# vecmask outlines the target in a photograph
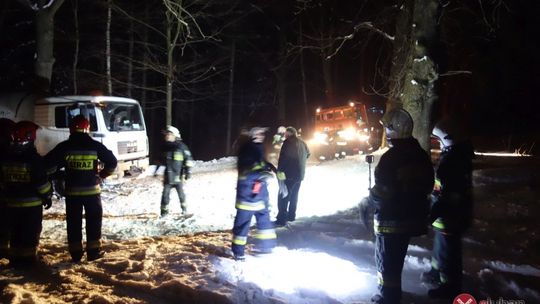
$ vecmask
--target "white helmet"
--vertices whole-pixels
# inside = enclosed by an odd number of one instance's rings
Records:
[[[402,108],[394,108],[385,114],[382,118],[380,122],[385,128],[387,140],[407,138],[412,136],[413,126],[413,121],[411,115],[406,111]]]
[[[180,139],[181,137],[181,135],[179,131],[176,127],[169,125],[166,128],[166,132],[172,133],[176,138]]]
[[[280,134],[284,134],[286,131],[286,127],[284,126],[280,126],[279,128],[278,126],[277,133]]]
[[[462,126],[454,119],[446,117],[440,120],[435,126],[432,132],[433,135],[438,138],[441,143],[442,143],[443,147],[449,147],[464,139],[464,131]]]
[[[265,137],[265,133],[268,129],[269,128],[255,126],[257,127],[252,127],[249,131],[249,135],[253,143],[261,143],[263,142]]]

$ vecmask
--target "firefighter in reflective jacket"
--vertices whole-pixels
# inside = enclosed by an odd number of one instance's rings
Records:
[[[8,221],[9,217],[7,213],[4,190],[1,183],[0,186],[0,259],[8,256],[9,240],[9,230]],[[0,118],[0,163],[7,157],[7,151],[10,145],[11,141],[11,134],[13,127],[15,123],[11,120],[6,118]]]
[[[187,214],[187,206],[185,194],[183,188],[183,181],[189,179],[191,175],[191,169],[193,165],[192,155],[186,144],[183,143],[181,139],[181,135],[178,129],[172,126],[168,126],[164,132],[165,141],[163,145],[163,156],[166,167],[163,185],[163,189],[161,203],[161,216],[164,217],[168,214],[168,207],[170,199],[170,194],[171,188],[175,188],[179,198],[182,214]]]
[[[89,134],[90,128],[90,122],[82,115],[77,115],[70,121],[70,136],[67,140],[60,143],[44,157],[51,174],[60,169],[65,167],[66,175],[65,187],[68,246],[73,262],[79,262],[83,256],[82,233],[82,219],[84,210],[86,225],[86,246],[87,260],[91,261],[102,257],[101,244],[102,208],[100,195],[101,191],[100,186],[101,180],[112,174],[116,168],[117,160],[113,153],[102,144],[92,139]],[[103,162],[103,168],[98,173],[98,161]]]
[[[238,162],[237,164],[238,174],[236,198],[236,207],[237,211],[233,228],[233,234],[232,249],[235,259],[240,261],[245,259],[244,252],[251,221],[252,217],[255,216],[256,220],[257,231],[254,237],[256,241],[256,250],[262,253],[270,252],[276,243],[276,234],[269,216],[269,195],[267,187],[267,180],[272,177],[272,172],[276,171],[275,167],[269,163],[264,158],[264,151],[263,144],[266,128],[253,127],[249,132],[250,139],[243,143],[238,152]]]
[[[429,202],[428,197],[433,187],[434,181],[434,173],[429,155],[421,147],[416,139],[412,137],[413,123],[410,114],[401,108],[395,108],[386,113],[381,120],[385,130],[390,149],[383,154],[375,170],[375,186],[370,190],[369,197],[362,202],[375,208],[374,221],[374,228],[376,240],[375,256],[377,271],[379,293],[372,298],[372,303],[399,303],[401,298],[401,277],[404,260],[411,236],[418,236],[426,233],[429,208]]]
[[[432,266],[431,270],[422,274],[422,280],[427,283],[434,284],[436,288],[429,290],[428,295],[433,298],[452,298],[461,292],[462,270],[462,248],[461,237],[464,231],[469,227],[472,220],[473,203],[472,196],[472,161],[474,154],[472,145],[466,138],[461,124],[452,118],[446,118],[438,122],[433,130],[432,134],[437,137],[441,144],[442,150],[436,172],[436,182],[432,197],[431,220],[434,232],[434,240],[432,256]]]
[[[12,143],[7,153],[3,158],[0,164],[0,181],[2,185],[8,220],[8,224],[10,237],[9,242],[9,259],[11,264],[16,265],[30,263],[36,260],[38,244],[42,228],[42,221],[43,205],[47,209],[51,207],[52,187],[48,180],[42,158],[35,149],[34,142],[38,126],[32,122],[22,121],[15,124],[12,130]]]

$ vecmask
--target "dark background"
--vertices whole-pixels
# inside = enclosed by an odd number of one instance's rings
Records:
[[[300,55],[302,51],[305,69],[308,110],[311,115],[318,106],[344,105],[350,99],[365,102],[369,107],[384,108],[386,84],[391,62],[392,43],[372,31],[358,31],[330,58],[333,94],[326,92],[322,64],[323,52],[334,53],[339,43],[328,42],[352,33],[355,24],[369,20],[378,28],[392,35],[397,1],[351,1],[313,0],[307,8],[294,1],[215,1],[207,7],[192,5],[193,11],[204,10],[205,15],[197,19],[204,31],[216,34],[217,39],[195,44],[187,48],[183,56],[177,57],[179,76],[186,86],[175,85],[174,95],[173,124],[179,128],[185,141],[191,148],[196,159],[209,159],[224,156],[229,89],[231,46],[235,44],[235,72],[233,96],[233,140],[242,128],[257,125],[270,127],[270,136],[279,125],[292,125],[303,129],[306,138],[313,119],[304,117]],[[509,1],[448,1],[440,21],[441,42],[436,57],[441,75],[438,82],[439,99],[434,111],[434,119],[448,113],[460,113],[469,119],[470,130],[478,148],[488,149],[536,152],[540,131],[540,109],[537,91],[540,85],[539,43],[540,27],[538,23],[539,0],[513,0]],[[35,47],[33,12],[14,0],[6,0],[0,8],[0,91],[5,92],[29,90],[33,71]],[[78,95],[94,91],[106,92],[105,71],[105,43],[106,3],[101,1],[78,0],[80,48],[77,76],[79,80]],[[74,1],[66,0],[55,16],[55,63],[50,95],[69,95],[74,93],[71,81],[75,38],[73,13]],[[127,91],[125,83],[127,70],[125,60],[129,38],[129,19],[117,11],[113,11],[112,29],[113,75],[113,95],[125,96]],[[164,94],[148,89],[135,88],[131,96],[143,104],[151,144],[154,149],[161,139],[160,131],[164,126]],[[114,4],[158,28],[163,22],[160,0],[138,1],[117,0]],[[215,74],[204,81],[192,82],[198,72],[186,66],[194,62],[203,67],[213,67]],[[162,85],[164,76],[146,71],[148,88]],[[142,59],[147,48],[136,43],[133,58]],[[280,120],[278,114],[278,100],[286,102],[285,120]],[[140,84],[144,70],[135,68],[133,81]],[[162,41],[158,35],[149,34],[149,42],[159,45]],[[134,25],[135,37],[141,38],[142,29]],[[164,56],[155,47],[152,51],[157,58]],[[330,45],[329,50],[321,50],[320,45]],[[304,34],[300,43],[299,24]]]

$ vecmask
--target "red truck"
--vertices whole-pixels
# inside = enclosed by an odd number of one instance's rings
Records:
[[[317,108],[315,115],[314,135],[308,142],[312,154],[321,160],[325,160],[337,158],[342,158],[347,155],[362,154],[372,150],[372,135],[373,127],[370,126],[365,104],[358,102],[349,102],[348,105],[326,108]]]

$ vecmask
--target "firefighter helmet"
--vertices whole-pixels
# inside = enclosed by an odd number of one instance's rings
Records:
[[[89,133],[90,129],[90,122],[84,115],[80,114],[72,118],[71,122],[70,123],[70,132],[71,134],[76,133]]]
[[[406,111],[402,108],[394,108],[385,114],[382,118],[380,122],[385,128],[386,135],[388,140],[397,139],[407,138],[412,136],[413,126],[413,121],[411,115]]]
[[[435,126],[432,132],[433,135],[438,138],[438,139],[444,147],[449,147],[460,141],[464,139],[464,131],[462,125],[458,123],[454,118],[447,117],[440,120]]]
[[[38,125],[30,121],[20,121],[15,124],[12,129],[11,135],[13,144],[20,145],[24,145],[31,142],[34,142],[36,138],[36,132],[39,127]]]
[[[179,130],[175,127],[170,125],[168,125],[165,130],[164,132],[166,133],[170,133],[176,138],[181,139],[181,134]]]
[[[250,137],[252,142],[257,143],[261,143],[263,142],[265,137],[265,132],[269,129],[264,127],[254,126],[256,127],[252,127],[249,131],[249,135]]]
[[[7,118],[0,118],[0,144],[6,144],[11,141],[11,136],[12,130],[15,124],[13,121]]]
[[[278,134],[284,134],[286,131],[286,127],[284,126],[280,126],[279,128],[278,126],[277,133]]]

